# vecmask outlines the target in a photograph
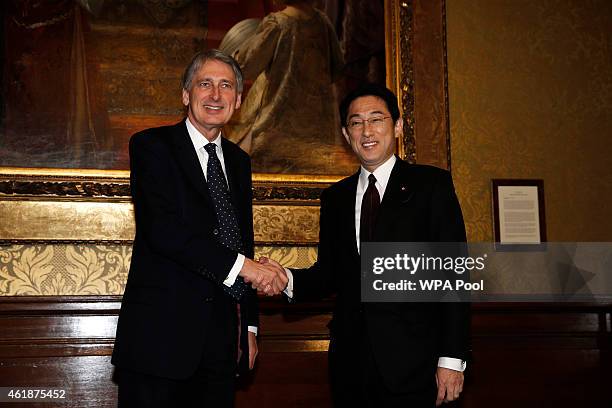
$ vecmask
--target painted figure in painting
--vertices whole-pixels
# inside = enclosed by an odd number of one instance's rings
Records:
[[[255,80],[240,110],[228,131],[228,137],[252,155],[254,172],[330,173],[337,174],[347,174],[355,163],[349,149],[342,141],[333,84],[338,78],[343,68],[343,59],[335,31],[325,14],[313,6],[313,1],[286,1],[284,10],[266,16],[251,37],[234,51],[233,55],[242,67],[246,79]]]

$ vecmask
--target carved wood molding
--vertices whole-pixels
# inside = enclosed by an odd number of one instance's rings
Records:
[[[130,186],[129,171],[106,171],[86,170],[9,168],[0,168],[0,199],[43,198],[89,199],[94,198],[104,201],[109,199],[130,201]],[[316,205],[322,190],[336,181],[341,177],[307,176],[296,176],[265,174],[254,174],[253,179],[254,201],[259,202],[301,202],[308,204]]]
[[[416,147],[416,159],[418,163],[428,164],[443,168],[450,169],[450,133],[448,96],[445,0],[430,1],[418,0],[407,2],[413,6],[412,13],[412,37],[409,43],[412,47],[412,59],[413,69],[408,75],[414,82],[414,131]]]

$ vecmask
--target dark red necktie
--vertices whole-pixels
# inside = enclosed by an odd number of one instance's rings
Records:
[[[371,241],[373,238],[376,219],[380,203],[380,196],[378,190],[375,185],[376,179],[374,175],[370,174],[368,178],[369,182],[368,186],[364,194],[361,207],[360,226],[360,242]]]

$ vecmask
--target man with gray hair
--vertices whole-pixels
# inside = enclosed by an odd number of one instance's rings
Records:
[[[145,130],[134,135],[130,141],[131,190],[135,210],[136,230],[131,264],[118,323],[112,362],[116,367],[116,376],[119,387],[119,406],[132,407],[233,407],[235,378],[237,373],[253,367],[257,351],[256,339],[258,320],[256,289],[270,293],[279,293],[286,285],[287,279],[282,268],[253,261],[254,247],[252,216],[251,158],[238,147],[221,136],[221,130],[241,104],[242,78],[240,68],[232,58],[215,49],[196,54],[186,70],[183,79],[182,101],[187,108],[187,118],[176,125]]]

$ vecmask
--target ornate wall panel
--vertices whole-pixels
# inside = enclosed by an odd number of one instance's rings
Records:
[[[134,237],[135,229],[132,204],[128,202],[101,202],[39,199],[30,201],[16,200],[0,200],[0,216],[3,220],[0,226],[0,240],[7,242],[33,242],[37,241],[48,242],[82,241],[105,242],[131,242]],[[254,231],[256,242],[261,243],[312,245],[318,241],[318,229],[319,211],[317,206],[280,205],[255,205],[253,209],[254,213]]]
[[[18,245],[0,246],[0,296],[77,295],[119,295],[123,294],[131,260],[132,246],[123,244],[111,245],[101,245],[83,244],[79,245],[55,244],[26,244]],[[307,267],[316,261],[316,248],[311,246],[256,246],[256,257],[264,256],[275,260],[288,267]]]
[[[0,213],[3,221],[0,227],[0,237],[16,240],[40,241],[80,240],[101,241],[105,240],[114,241],[129,241],[134,239],[134,221],[132,204],[128,202],[97,202],[60,200],[37,200],[28,201],[8,200],[0,202]]]
[[[118,295],[123,293],[131,259],[131,247],[123,245],[108,246],[76,245],[15,245],[0,247],[0,296],[73,295]]]

